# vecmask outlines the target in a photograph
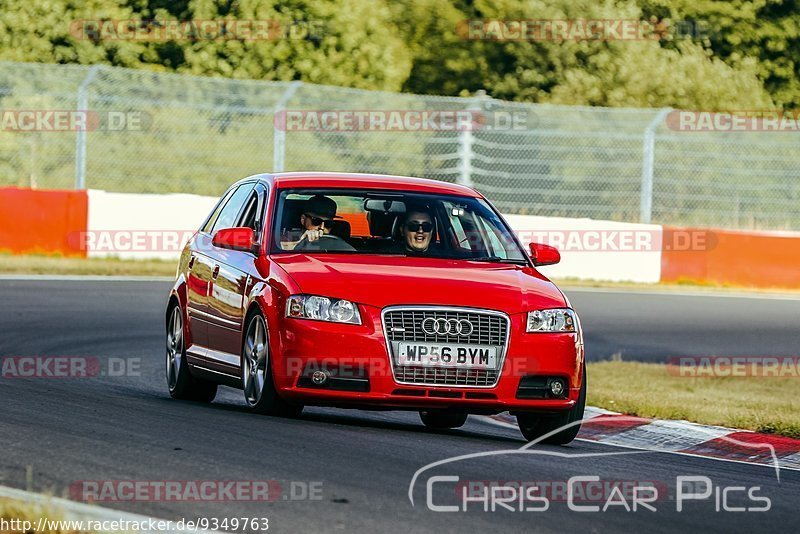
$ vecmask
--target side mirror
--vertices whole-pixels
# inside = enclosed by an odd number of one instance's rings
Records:
[[[530,248],[530,256],[535,266],[550,265],[559,263],[561,258],[558,249],[552,246],[538,243],[531,242],[529,246]]]
[[[216,232],[213,237],[212,244],[217,247],[248,252],[253,252],[255,247],[255,234],[252,228],[246,227],[234,227],[222,229]]]

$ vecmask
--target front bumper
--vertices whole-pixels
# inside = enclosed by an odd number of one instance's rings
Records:
[[[323,405],[377,409],[456,409],[474,413],[496,413],[504,411],[557,412],[572,408],[578,400],[582,380],[583,348],[577,334],[529,334],[525,332],[526,313],[509,315],[511,323],[509,342],[497,384],[492,387],[438,386],[402,384],[395,380],[381,320],[381,309],[361,305],[362,325],[339,324],[302,319],[278,318],[277,339],[273,338],[273,372],[277,388],[285,399],[308,405]],[[568,388],[565,398],[519,399],[518,392],[520,381],[527,376],[561,377],[567,380]],[[346,391],[314,385],[307,377],[311,369],[332,370],[343,378],[368,378],[368,391]]]

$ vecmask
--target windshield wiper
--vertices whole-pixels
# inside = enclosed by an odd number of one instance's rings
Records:
[[[517,259],[503,258],[496,256],[483,256],[485,257],[465,258],[469,261],[494,262],[508,264],[524,265],[528,265],[525,260]]]

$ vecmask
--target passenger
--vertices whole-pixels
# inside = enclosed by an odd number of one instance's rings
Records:
[[[432,244],[433,230],[435,226],[435,219],[427,209],[409,206],[409,211],[407,211],[403,217],[401,232],[403,236],[406,252],[423,253],[428,252]]]

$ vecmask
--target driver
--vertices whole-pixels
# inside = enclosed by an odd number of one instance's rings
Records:
[[[301,228],[303,232],[298,241],[281,242],[285,249],[311,251],[355,251],[353,247],[339,237],[331,234],[334,223],[334,219],[339,218],[336,214],[338,208],[335,201],[323,195],[315,195],[304,203],[300,219]]]
[[[283,241],[282,246],[286,249],[293,249],[300,243],[304,241],[313,242],[330,233],[337,210],[337,205],[335,201],[323,195],[316,195],[305,201],[300,218],[300,225],[303,232],[296,241]]]
[[[312,243],[324,235],[329,234],[333,225],[333,221],[336,217],[337,205],[335,201],[323,195],[315,195],[306,201],[303,212],[300,219],[301,225],[305,230],[301,240],[305,238]]]

